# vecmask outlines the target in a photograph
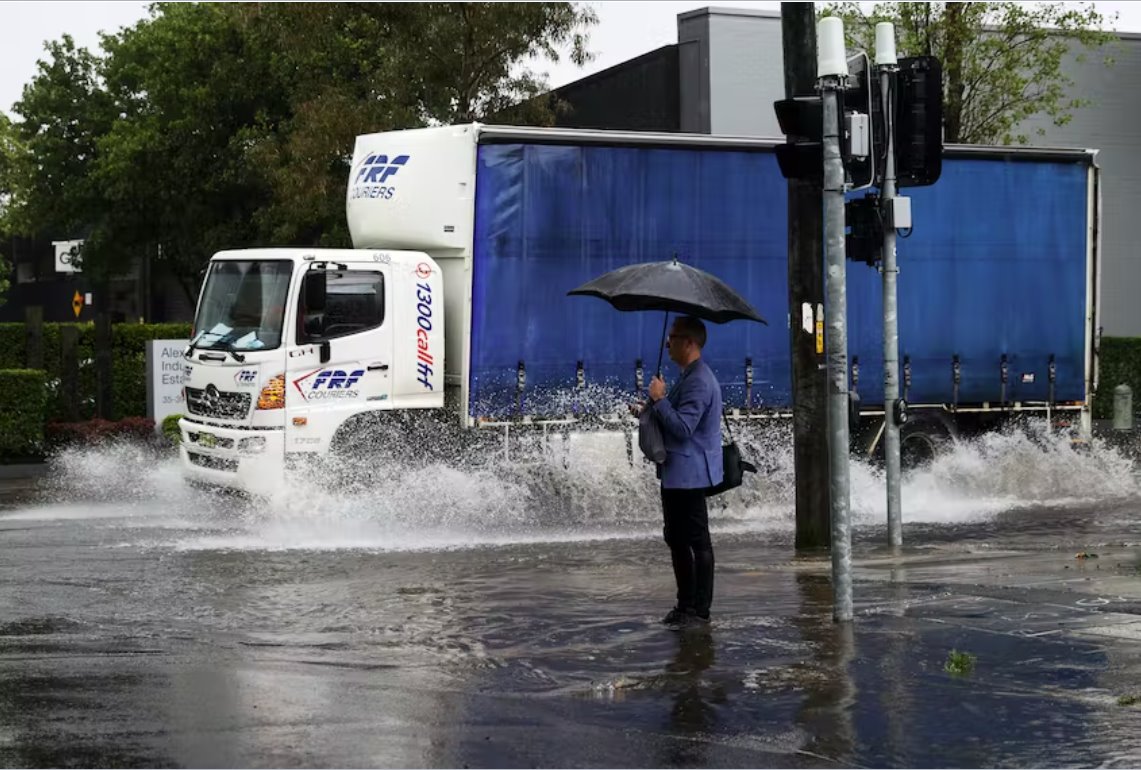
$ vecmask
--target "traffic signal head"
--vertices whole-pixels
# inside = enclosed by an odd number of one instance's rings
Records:
[[[873,139],[878,136],[882,146],[882,130],[872,120],[862,120],[858,116],[877,115],[871,111],[872,104],[878,97],[878,86],[866,55],[861,53],[848,60],[847,65],[851,73],[845,89],[839,92],[838,114],[843,117],[837,129],[841,138],[841,154],[850,183],[857,188],[875,183],[875,171],[882,167]],[[796,97],[777,101],[774,105],[781,131],[789,138],[787,143],[776,148],[777,161],[784,177],[822,182],[823,174],[822,136],[823,132],[823,102],[819,95]]]
[[[940,177],[943,148],[942,136],[943,108],[942,73],[939,59],[929,56],[900,58],[895,101],[897,187],[933,185]]]
[[[780,129],[788,139],[788,143],[776,146],[776,155],[782,175],[789,179],[803,179],[823,182],[823,154],[822,145],[823,123],[823,106],[821,96],[803,96],[777,101],[774,105]]]
[[[862,198],[855,198],[845,203],[846,226],[849,231],[845,238],[846,258],[855,261],[864,262],[872,267],[881,260],[884,235],[883,221],[879,209],[879,196],[869,194]]]

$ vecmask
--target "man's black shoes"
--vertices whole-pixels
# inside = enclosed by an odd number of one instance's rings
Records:
[[[675,607],[662,619],[662,623],[674,629],[679,629],[689,627],[701,627],[708,626],[710,619],[709,615],[700,616],[694,610],[688,609],[682,609]]]

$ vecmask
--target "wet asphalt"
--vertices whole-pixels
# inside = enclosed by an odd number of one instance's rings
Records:
[[[855,622],[834,624],[828,557],[794,555],[789,525],[715,534],[717,577],[714,622],[707,631],[672,632],[657,621],[673,603],[668,554],[648,518],[618,533],[575,535],[580,527],[435,545],[429,537],[394,550],[364,536],[357,520],[336,519],[347,540],[291,528],[292,538],[268,537],[266,520],[161,494],[63,500],[24,489],[3,499],[0,527],[0,765],[40,767],[1125,767],[1141,763],[1141,674],[1141,501],[1017,509],[977,521],[907,526],[903,553],[884,550],[882,526],[861,526],[855,535]],[[944,669],[953,649],[974,656],[973,666],[958,674]]]

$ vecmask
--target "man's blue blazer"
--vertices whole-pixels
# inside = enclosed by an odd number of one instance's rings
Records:
[[[688,366],[666,397],[654,402],[653,408],[661,426],[666,450],[666,460],[657,468],[663,489],[686,489],[707,488],[719,484],[723,478],[723,462],[720,424],[722,409],[722,401],[720,385],[709,366],[700,358]]]

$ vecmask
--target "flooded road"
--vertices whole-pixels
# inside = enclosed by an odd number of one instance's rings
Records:
[[[0,508],[0,764],[7,766],[473,766],[783,766],[1136,766],[1141,759],[1138,709],[1121,700],[1141,689],[1141,487],[1130,463],[1108,451],[1083,455],[1016,435],[990,437],[908,477],[904,492],[908,572],[877,565],[884,555],[882,480],[872,468],[853,468],[857,620],[850,627],[832,624],[827,559],[793,557],[791,458],[779,450],[768,455],[765,477],[712,512],[718,561],[713,626],[708,632],[678,634],[657,623],[672,603],[673,586],[652,476],[601,456],[568,467],[404,470],[360,488],[335,491],[302,483],[265,502],[206,496],[183,487],[173,462],[131,447],[65,455],[42,490]],[[950,649],[967,650],[979,660],[970,677],[943,670]],[[1097,552],[1097,561],[1074,562],[1075,551]]]

